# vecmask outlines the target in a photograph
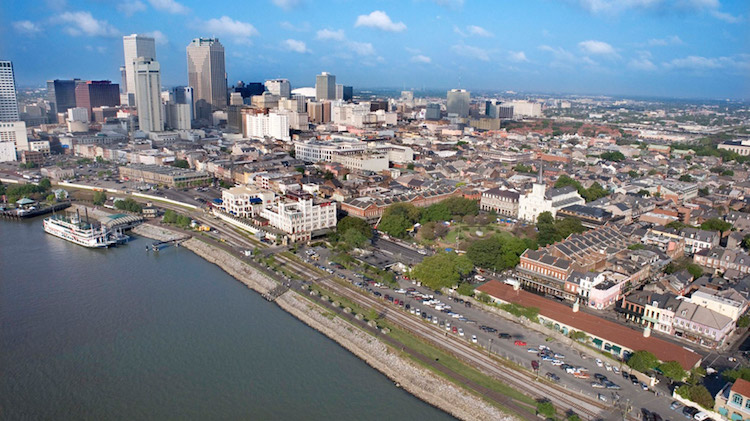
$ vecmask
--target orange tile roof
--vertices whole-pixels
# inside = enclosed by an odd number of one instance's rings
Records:
[[[512,286],[493,280],[477,288],[478,290],[503,301],[539,308],[540,315],[602,339],[617,345],[626,347],[635,351],[642,350],[651,352],[661,361],[677,361],[686,370],[690,370],[698,364],[702,358],[699,354],[674,344],[655,337],[644,337],[642,333],[619,324],[582,312],[573,312],[571,308],[567,306],[521,289],[515,291]]]
[[[731,388],[732,392],[737,393],[746,397],[750,397],[750,382],[745,380],[741,378],[737,378]]]

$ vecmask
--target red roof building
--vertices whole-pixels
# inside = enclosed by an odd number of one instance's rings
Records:
[[[689,370],[697,366],[702,359],[700,355],[681,346],[654,337],[646,336],[642,333],[619,324],[583,312],[575,312],[569,307],[560,303],[520,289],[516,290],[512,286],[494,280],[486,283],[476,289],[487,294],[497,301],[539,308],[539,322],[545,324],[550,324],[557,330],[565,334],[571,331],[582,331],[591,337],[593,345],[616,356],[623,358],[636,351],[643,350],[651,352],[661,361],[677,361],[685,370]]]

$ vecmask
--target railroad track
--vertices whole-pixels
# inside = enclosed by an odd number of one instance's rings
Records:
[[[542,382],[538,382],[524,373],[499,365],[484,353],[452,335],[445,337],[444,332],[431,325],[428,325],[377,299],[363,294],[335,281],[331,275],[311,279],[332,292],[349,299],[365,307],[374,309],[380,313],[384,314],[385,318],[438,346],[458,356],[480,370],[490,374],[528,395],[537,398],[546,398],[553,402],[557,407],[575,410],[580,416],[584,416],[590,419],[596,419],[611,414],[606,414],[611,409],[584,396],[574,397],[575,391],[563,389]],[[311,269],[285,256],[277,255],[275,256],[290,268],[309,279]]]

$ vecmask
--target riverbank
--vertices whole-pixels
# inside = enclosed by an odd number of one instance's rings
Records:
[[[294,292],[289,291],[277,298],[276,303],[283,309],[314,329],[322,333],[404,388],[408,392],[422,400],[460,419],[467,420],[510,420],[515,419],[485,401],[399,355],[382,342],[338,317],[330,317],[330,312]],[[259,293],[266,294],[277,286],[276,282],[225,251],[192,237],[181,244],[209,262],[213,263],[242,283]],[[143,224],[134,229],[134,233],[161,241],[182,237],[183,234],[149,224]]]

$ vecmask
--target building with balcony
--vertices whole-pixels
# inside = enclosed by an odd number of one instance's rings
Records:
[[[725,420],[740,421],[746,421],[750,420],[750,382],[740,378],[733,383],[728,383],[720,390],[715,399],[714,411],[720,414]]]
[[[518,218],[519,193],[511,190],[506,190],[498,188],[493,188],[482,193],[480,204],[480,209],[489,212],[494,211],[499,215],[514,218]]]

